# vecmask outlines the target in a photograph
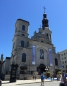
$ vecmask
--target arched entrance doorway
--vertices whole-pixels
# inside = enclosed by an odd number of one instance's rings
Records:
[[[40,74],[47,71],[44,69],[47,67],[43,64],[40,64],[37,68],[38,74]]]

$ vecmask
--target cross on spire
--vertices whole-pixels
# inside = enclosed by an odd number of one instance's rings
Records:
[[[45,9],[46,9],[44,5],[43,9],[44,7],[44,12],[45,14]]]

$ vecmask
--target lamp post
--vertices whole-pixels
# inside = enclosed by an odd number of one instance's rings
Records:
[[[16,73],[18,65],[16,64],[14,64],[14,56],[16,56],[12,54],[13,60],[12,65],[11,63],[11,67],[10,78],[10,82],[16,82]]]
[[[0,63],[0,79],[2,79],[2,68],[3,58],[3,54],[1,54]]]
[[[47,65],[45,69],[47,72],[48,68]]]

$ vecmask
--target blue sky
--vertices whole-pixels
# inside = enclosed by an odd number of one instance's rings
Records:
[[[36,29],[36,32],[38,32],[38,29],[42,23],[43,16],[44,10],[43,8],[45,5],[46,9],[47,17],[49,21],[49,27],[52,32],[52,42],[56,48],[56,52],[59,52],[63,50],[67,49],[67,0],[0,0],[0,55],[3,54],[4,54],[4,58],[8,56],[9,57],[11,56],[12,48],[12,40],[14,36],[15,28],[15,23],[18,18],[21,18],[30,22],[29,31],[29,36],[30,38],[33,34]]]

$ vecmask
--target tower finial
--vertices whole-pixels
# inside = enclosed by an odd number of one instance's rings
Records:
[[[44,5],[43,9],[44,7],[44,12],[45,14],[45,9],[46,9]]]

